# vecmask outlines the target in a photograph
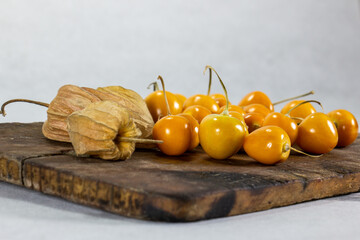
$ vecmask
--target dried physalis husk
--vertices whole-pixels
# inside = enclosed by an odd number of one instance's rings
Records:
[[[136,125],[141,131],[142,133],[140,137],[143,138],[151,138],[152,130],[154,123],[151,115],[143,98],[139,94],[134,91],[118,86],[111,86],[105,87],[95,89],[87,88],[83,88],[93,94],[103,101],[108,100],[117,102],[120,105],[128,110],[130,116],[134,121]]]
[[[75,86],[73,85],[65,85],[59,89],[57,96],[52,101],[50,104],[40,102],[26,99],[13,99],[6,102],[1,106],[0,113],[5,116],[5,111],[4,109],[6,105],[15,102],[26,102],[41,105],[49,108],[47,112],[48,117],[44,124],[42,129],[44,136],[52,140],[67,142],[70,142],[70,138],[67,129],[67,125],[66,121],[68,116],[74,112],[83,109],[91,103],[108,100],[117,102],[121,106],[126,109],[138,128],[141,130],[141,139],[151,139],[152,130],[154,123],[145,102],[140,95],[133,91],[119,86],[107,87],[95,89]],[[155,145],[147,141],[146,145],[138,143],[137,147],[155,147]]]
[[[116,102],[128,110],[130,116],[142,133],[140,138],[151,138],[152,128],[154,124],[145,102],[140,95],[133,91],[119,86],[107,87],[95,89],[70,85],[66,85],[60,88],[57,95],[50,104],[47,113],[48,117],[43,126],[43,132],[44,136],[50,139],[58,141],[70,142],[70,139],[67,130],[66,120],[69,115],[76,111],[83,109],[91,103],[106,100],[110,100]],[[145,146],[153,146],[149,144]]]
[[[44,123],[42,129],[44,136],[50,139],[58,141],[71,142],[67,131],[67,125],[66,121],[68,116],[72,113],[79,110],[83,109],[90,104],[94,102],[100,102],[101,100],[96,96],[80,87],[72,85],[64,85],[58,90],[58,94],[52,101],[49,105],[47,112],[47,119]]]
[[[134,122],[130,117],[128,111],[116,102],[110,101],[103,101],[88,105],[85,109],[72,113],[67,120],[68,131],[74,148],[77,155],[88,155],[95,156],[107,160],[126,160],[131,156],[135,149],[135,142],[122,141],[122,138],[136,138],[141,135],[141,131],[136,126]]]

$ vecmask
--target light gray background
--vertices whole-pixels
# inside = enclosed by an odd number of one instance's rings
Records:
[[[66,0],[62,1],[46,0],[0,0],[0,101],[21,97],[50,102],[56,94],[59,87],[66,84],[94,87],[112,85],[120,85],[137,91],[144,97],[151,92],[145,87],[160,74],[165,78],[168,90],[190,96],[196,93],[207,93],[207,77],[202,74],[205,65],[209,64],[216,68],[228,87],[231,101],[237,103],[247,93],[254,90],[263,90],[274,101],[312,90],[316,91],[314,98],[322,101],[326,112],[340,108],[348,109],[360,119],[360,13],[359,2],[355,0],[298,0],[294,1],[280,0],[215,1],[211,0],[175,1],[122,1]],[[1,122],[10,121],[30,122],[46,120],[46,108],[19,103],[9,106],[7,119],[0,118]],[[221,92],[220,85],[215,83],[213,92]]]
[[[120,85],[138,91],[144,98],[150,91],[145,88],[160,74],[164,77],[169,91],[182,93],[187,96],[200,92],[207,93],[207,76],[201,75],[205,65],[209,64],[216,68],[228,87],[231,101],[236,103],[247,93],[254,90],[261,90],[267,93],[274,101],[311,90],[317,91],[314,97],[322,102],[326,112],[344,107],[360,118],[360,12],[359,3],[354,0],[266,0],[228,1],[199,0],[185,1],[158,1],[30,0],[0,0],[0,102],[17,97],[27,98],[50,102],[61,85],[68,84],[93,87],[112,85]],[[189,224],[170,224],[145,222],[124,218],[50,197],[8,184],[0,183],[0,227],[1,239],[71,239],[91,239],[144,239],[180,239],[196,237],[200,239],[238,238],[251,239],[302,239],[306,238],[329,239],[356,239],[359,235],[360,211],[359,194],[306,203],[288,207],[234,217]],[[0,122],[23,122],[42,121],[46,119],[46,108],[24,104],[15,104],[8,107],[6,118],[0,118]],[[215,83],[213,92],[221,92],[219,84]]]
[[[262,239],[273,240],[304,240],[309,239],[340,240],[358,240],[360,233],[359,223],[360,209],[360,193],[331,198],[258,212],[231,217],[210,220],[190,223],[169,223],[144,221],[122,217],[99,210],[75,204],[20,187],[0,182],[0,231],[2,240],[46,239],[53,240],[87,240],[91,239],[98,240],[118,239],[133,240],[193,240],[231,239],[242,240]]]

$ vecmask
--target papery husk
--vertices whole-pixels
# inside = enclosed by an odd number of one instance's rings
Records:
[[[67,127],[72,144],[77,155],[89,155],[98,157],[107,160],[126,160],[131,156],[135,149],[135,142],[122,142],[120,137],[125,137],[136,138],[141,136],[141,131],[136,126],[127,109],[123,107],[118,103],[113,101],[103,101],[90,104],[85,109],[72,113],[67,120]]]
[[[65,85],[60,88],[57,95],[50,104],[47,112],[48,118],[43,125],[42,129],[44,136],[52,140],[67,142],[71,142],[67,129],[67,125],[66,121],[68,116],[74,112],[83,109],[91,103],[108,100],[115,101],[124,108],[126,108],[131,118],[133,118],[136,125],[141,130],[141,138],[151,139],[152,130],[154,123],[145,102],[140,95],[135,92],[134,91],[117,86],[107,87],[95,89],[84,87],[80,87],[73,85]],[[137,146],[141,148],[155,147],[155,144],[143,144],[139,143]]]
[[[141,138],[151,138],[152,133],[152,129],[154,125],[154,122],[145,102],[143,98],[139,94],[134,91],[118,86],[111,86],[107,87],[101,87],[96,89],[87,88],[83,88],[96,96],[103,101],[108,100],[116,102],[128,110],[130,116],[134,121],[136,125],[142,132]]]
[[[49,139],[53,140],[67,142],[71,142],[67,131],[67,125],[66,121],[68,116],[74,112],[83,109],[90,104],[96,102],[102,101],[96,96],[82,88],[74,85],[64,85],[59,89],[57,94],[50,104],[47,111],[47,119],[44,123],[42,129],[43,135]]]

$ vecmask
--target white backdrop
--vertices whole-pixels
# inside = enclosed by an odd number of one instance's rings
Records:
[[[288,0],[207,1],[203,0],[183,1],[125,1],[65,0],[61,1],[47,0],[0,0],[0,103],[12,98],[21,97],[50,102],[61,85],[68,84],[93,87],[100,86],[119,85],[135,90],[144,97],[151,91],[145,88],[160,74],[164,77],[168,90],[189,96],[196,93],[207,93],[207,76],[201,75],[205,65],[210,64],[219,72],[228,87],[231,101],[236,103],[247,93],[254,90],[263,90],[274,101],[312,90],[317,91],[313,98],[322,101],[326,112],[339,108],[345,108],[353,112],[360,120],[360,13],[359,2],[352,0],[341,1],[335,0]],[[23,122],[42,121],[46,119],[46,108],[19,103],[7,107],[7,118],[0,118],[0,122]],[[214,93],[222,90],[217,82],[214,86]]]

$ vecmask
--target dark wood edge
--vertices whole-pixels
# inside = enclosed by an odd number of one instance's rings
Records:
[[[236,215],[269,209],[327,197],[360,191],[360,173],[344,175],[339,175],[329,178],[308,182],[305,187],[302,181],[294,181],[288,184],[281,185],[255,192],[251,190],[238,189],[221,192],[217,192],[203,196],[198,196],[192,200],[186,201],[156,194],[157,193],[145,193],[99,181],[89,178],[81,178],[65,172],[60,173],[53,169],[35,164],[25,162],[23,172],[25,187],[47,194],[63,198],[73,202],[101,209],[124,216],[148,220],[178,222],[187,222]]]

